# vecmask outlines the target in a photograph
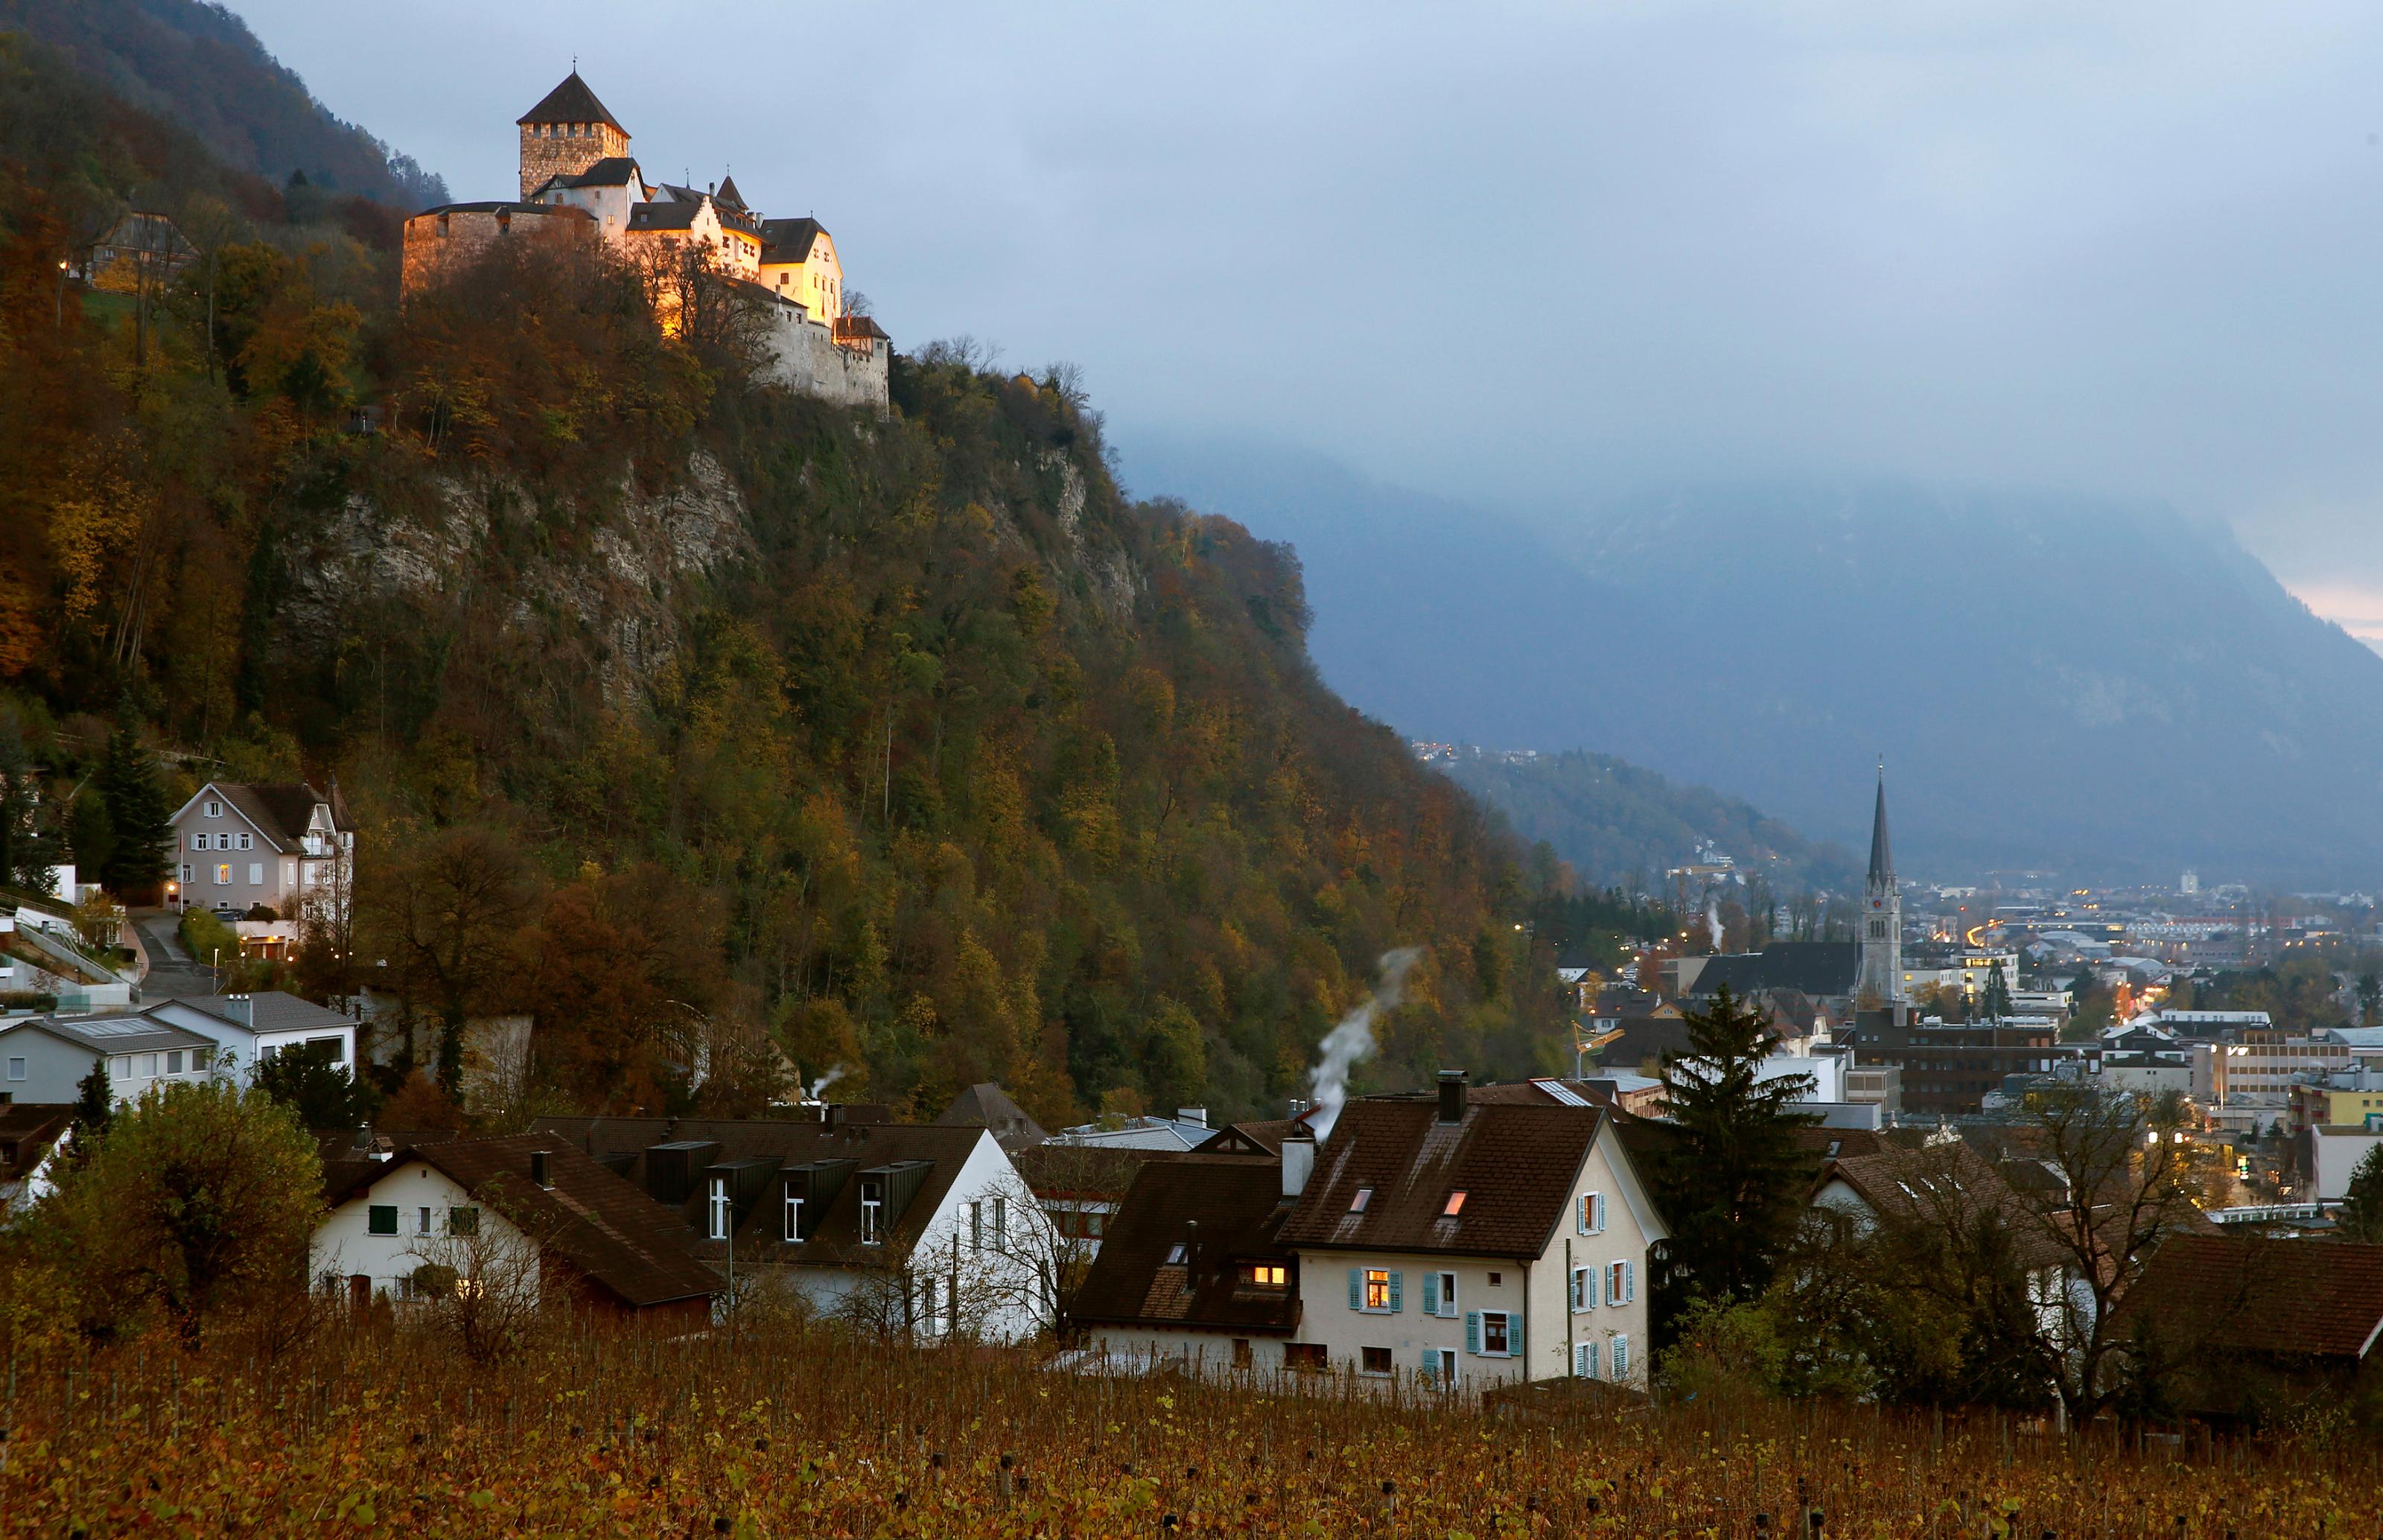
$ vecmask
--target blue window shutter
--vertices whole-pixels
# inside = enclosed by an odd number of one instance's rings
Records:
[[[1636,1302],[1636,1267],[1634,1262],[1625,1262],[1624,1275],[1627,1291],[1626,1297],[1627,1300]]]
[[[1586,1344],[1586,1377],[1592,1379],[1599,1378],[1599,1345],[1594,1341]]]
[[[1478,1356],[1481,1352],[1481,1340],[1480,1312],[1467,1312],[1465,1317],[1465,1344],[1467,1352]]]
[[[1508,1347],[1509,1356],[1515,1359],[1525,1359],[1524,1325],[1525,1318],[1521,1312],[1508,1312]]]
[[[1428,1315],[1437,1315],[1439,1310],[1438,1285],[1438,1280],[1437,1273],[1426,1272],[1423,1282],[1423,1312]]]
[[[1569,1307],[1572,1311],[1578,1312],[1582,1307],[1582,1281],[1580,1270],[1576,1268],[1572,1271],[1568,1283]]]
[[[1590,1195],[1584,1195],[1578,1200],[1576,1216],[1576,1232],[1582,1234],[1589,1233],[1590,1225],[1589,1221],[1591,1199]]]
[[[1363,1288],[1361,1270],[1352,1267],[1348,1272],[1349,1307],[1352,1310],[1361,1310],[1363,1306]]]
[[[1603,1269],[1591,1265],[1586,1270],[1585,1289],[1585,1304],[1587,1308],[1596,1308],[1600,1302],[1600,1276]]]
[[[1388,1275],[1388,1308],[1390,1312],[1395,1313],[1401,1312],[1402,1272],[1399,1270],[1390,1270]]]
[[[1423,1365],[1423,1377],[1426,1384],[1433,1384],[1437,1382],[1439,1363],[1438,1349],[1426,1348],[1421,1350],[1421,1359]]]
[[[1593,1219],[1595,1230],[1602,1234],[1606,1226],[1606,1201],[1604,1194],[1599,1192],[1593,1195],[1594,1201],[1594,1213]]]

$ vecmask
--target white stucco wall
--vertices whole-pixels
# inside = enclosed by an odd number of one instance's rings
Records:
[[[339,1205],[317,1226],[310,1250],[310,1275],[318,1282],[329,1274],[342,1292],[352,1275],[369,1275],[373,1292],[396,1300],[405,1297],[401,1282],[426,1263],[438,1262],[463,1270],[447,1244],[449,1214],[457,1207],[478,1209],[482,1249],[534,1259],[535,1252],[519,1231],[488,1205],[475,1202],[462,1186],[422,1161],[408,1161],[385,1173],[366,1191]],[[398,1209],[398,1233],[392,1237],[369,1234],[369,1210],[377,1203]],[[531,1260],[527,1286],[535,1288],[536,1263]]]
[[[1357,1252],[1301,1250],[1302,1342],[1324,1345],[1332,1371],[1357,1372],[1364,1347],[1389,1348],[1393,1378],[1411,1379],[1423,1372],[1425,1349],[1455,1351],[1459,1389],[1473,1390],[1512,1379],[1561,1377],[1573,1373],[1572,1348],[1586,1341],[1599,1344],[1597,1378],[1611,1378],[1611,1345],[1618,1337],[1628,1343],[1627,1383],[1644,1384],[1647,1365],[1648,1300],[1648,1248],[1661,1235],[1638,1182],[1607,1130],[1601,1130],[1574,1182],[1563,1219],[1539,1257],[1506,1259],[1457,1258],[1426,1253]],[[1523,1316],[1523,1342],[1519,1355],[1500,1357],[1467,1349],[1467,1315],[1482,1312],[1504,1312]],[[1632,1263],[1632,1299],[1611,1303],[1600,1275],[1597,1304],[1572,1311],[1567,1264],[1602,1269],[1615,1261]],[[1393,1313],[1350,1309],[1349,1272],[1371,1269],[1400,1273],[1400,1309]],[[1426,1273],[1456,1275],[1457,1304],[1437,1315],[1424,1314]],[[1579,1234],[1576,1218],[1582,1194],[1605,1195],[1605,1228],[1597,1234]]]
[[[838,345],[829,326],[807,319],[790,306],[773,305],[767,341],[774,363],[768,375],[773,382],[845,405],[885,410],[889,398],[890,344],[881,339],[867,353]]]

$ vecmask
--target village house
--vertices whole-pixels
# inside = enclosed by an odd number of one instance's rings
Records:
[[[401,291],[414,296],[502,240],[525,240],[606,249],[652,277],[660,316],[666,329],[677,326],[681,301],[670,277],[691,261],[709,265],[757,310],[771,359],[769,378],[790,388],[850,405],[886,408],[891,341],[848,291],[834,241],[814,216],[766,218],[747,203],[732,175],[704,187],[649,181],[630,149],[632,136],[574,70],[516,122],[520,149],[517,201],[456,203],[426,210],[405,221]]]
[[[1278,1238],[1299,1258],[1299,1339],[1282,1347],[1287,1368],[1329,1368],[1378,1378],[1414,1376],[1440,1388],[1480,1390],[1504,1381],[1574,1376],[1643,1385],[1648,1366],[1647,1259],[1669,1234],[1609,1113],[1601,1108],[1470,1101],[1462,1071],[1443,1071],[1435,1098],[1367,1098],[1348,1103],[1321,1147],[1296,1134],[1283,1142],[1283,1183],[1300,1196]]]
[[[2317,1402],[2371,1419],[2376,1342],[2383,1337],[2383,1244],[2210,1234],[2173,1236],[2164,1242],[2114,1311],[2112,1324],[2128,1340],[2137,1374],[2155,1396],[2178,1411],[2205,1420],[2252,1427],[2287,1423],[2302,1407]]]
[[[1013,1342],[1031,1337],[1052,1319],[1057,1282],[1051,1269],[1064,1254],[1051,1223],[992,1130],[980,1127],[854,1122],[831,1104],[812,1121],[549,1116],[537,1124],[543,1137],[569,1143],[624,1177],[680,1218],[699,1256],[724,1275],[731,1266],[747,1275],[745,1287],[783,1289],[801,1297],[809,1308],[877,1335],[914,1340],[954,1337]]]
[[[164,1000],[146,1006],[137,1016],[121,1018],[184,1031],[211,1045],[215,1068],[248,1083],[259,1065],[273,1054],[291,1051],[312,1053],[327,1064],[357,1073],[358,1020],[280,990]]]
[[[1285,1350],[1297,1336],[1301,1318],[1298,1256],[1281,1243],[1280,1230],[1298,1202],[1279,1154],[1203,1153],[1146,1159],[1140,1166],[1070,1312],[1070,1324],[1082,1330],[1087,1358],[1133,1371],[1166,1365],[1200,1375],[1283,1371],[1309,1366]]]
[[[212,1072],[216,1045],[208,1037],[137,1015],[64,1019],[41,1016],[16,1019],[0,1028],[0,1103],[73,1103],[95,1064],[105,1064],[113,1103],[120,1106],[135,1101],[155,1086],[179,1082],[204,1082]]]
[[[179,903],[249,917],[260,908],[272,911],[271,919],[258,914],[242,931],[243,950],[287,951],[313,926],[344,931],[352,895],[353,826],[335,779],[324,792],[307,783],[249,783],[208,782],[171,817],[170,859],[177,863]]]
[[[508,1296],[525,1303],[557,1304],[685,1329],[708,1324],[720,1282],[697,1258],[677,1218],[622,1177],[567,1143],[525,1135],[424,1144],[387,1154],[369,1150],[326,1164],[327,1214],[315,1229],[310,1268],[320,1287],[361,1308],[385,1299],[394,1306],[416,1305],[462,1288]]]

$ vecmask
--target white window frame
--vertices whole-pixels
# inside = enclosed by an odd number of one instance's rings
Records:
[[[253,887],[262,887],[264,883],[264,863],[251,863],[248,868],[248,883]]]
[[[208,800],[202,803],[202,816],[210,819],[217,819],[223,816],[223,804],[216,800]]]
[[[1573,1313],[1584,1313],[1595,1309],[1598,1303],[1598,1268],[1593,1264],[1579,1264],[1572,1269],[1569,1287],[1569,1305]]]
[[[783,1239],[790,1243],[801,1241],[801,1213],[803,1199],[789,1187],[784,1195],[782,1215]]]
[[[250,832],[244,831],[236,832],[236,844],[234,848],[241,851],[250,850],[253,846],[253,837]]]
[[[1488,1357],[1513,1358],[1513,1323],[1514,1312],[1503,1311],[1486,1311],[1481,1312],[1481,1356]],[[1491,1322],[1495,1318],[1502,1345],[1494,1349],[1490,1346],[1491,1337]]]
[[[227,886],[230,884],[232,869],[230,863],[217,863],[215,868],[215,884],[218,886]]]
[[[860,1202],[861,1233],[860,1240],[863,1245],[882,1244],[882,1230],[881,1218],[883,1208],[882,1188],[878,1196],[871,1197],[868,1187],[864,1184]]]
[[[8,1062],[8,1079],[19,1080],[25,1078],[25,1061],[21,1058],[11,1058]]]
[[[1457,1283],[1458,1275],[1453,1272],[1442,1272],[1438,1275],[1438,1315],[1443,1318],[1456,1318],[1459,1313],[1457,1303],[1458,1297]]]
[[[1602,1191],[1593,1190],[1579,1195],[1576,1216],[1576,1229],[1579,1234],[1591,1235],[1603,1233],[1607,1226],[1606,1199]]]
[[[1391,1313],[1392,1270],[1385,1269],[1363,1268],[1360,1272],[1361,1309],[1365,1313]],[[1379,1303],[1376,1302],[1378,1279]]]
[[[729,1214],[731,1207],[727,1177],[713,1176],[709,1178],[707,1203],[707,1238],[714,1242],[729,1240]]]

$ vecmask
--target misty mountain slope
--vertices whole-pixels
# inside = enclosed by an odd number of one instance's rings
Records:
[[[1164,442],[1125,458],[1130,481],[1228,512],[1301,549],[1315,614],[1315,654],[1328,680],[1357,704],[1419,735],[1545,749],[1591,748],[1734,793],[1811,835],[1858,842],[1875,757],[1887,758],[1899,856],[1907,870],[2045,868],[2074,876],[2158,876],[2188,864],[2231,876],[2310,881],[2366,880],[2383,854],[2383,660],[2295,600],[2227,534],[2162,510],[2042,497],[1953,497],[1896,486],[1723,485],[1648,494],[1602,506],[1560,541],[1513,522],[1377,487],[1302,457]]]
[[[22,31],[61,53],[71,64],[136,108],[181,124],[232,167],[284,182],[294,170],[330,191],[359,194],[410,211],[446,201],[444,181],[316,102],[301,79],[272,57],[240,18],[222,6],[193,0],[0,0],[0,31]]]

